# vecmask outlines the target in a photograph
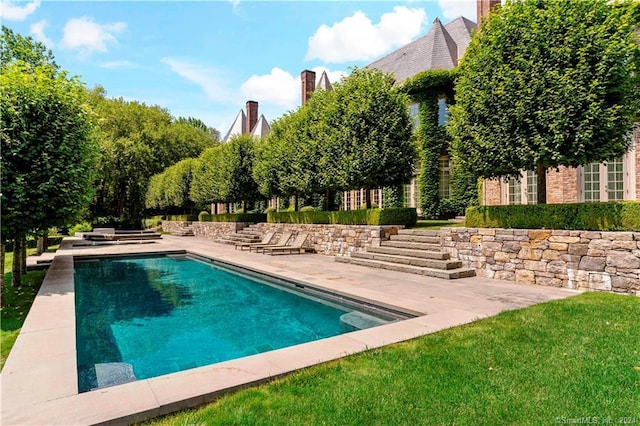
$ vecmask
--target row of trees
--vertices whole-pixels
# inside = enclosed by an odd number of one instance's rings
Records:
[[[408,183],[413,175],[417,152],[412,135],[412,125],[407,109],[408,98],[400,89],[394,86],[392,77],[375,70],[355,70],[331,91],[316,91],[309,101],[297,110],[286,114],[275,122],[269,135],[260,141],[245,135],[235,136],[229,143],[208,149],[193,163],[180,163],[153,177],[147,195],[147,208],[166,208],[196,204],[246,202],[273,197],[306,197],[312,194],[325,194],[326,208],[331,210],[335,191],[363,188],[390,187]],[[184,185],[190,181],[189,198]],[[367,209],[372,205],[368,195],[366,201]]]
[[[144,199],[150,177],[182,159],[199,155],[205,149],[218,143],[219,133],[195,118],[173,118],[167,110],[121,99],[108,99],[100,86],[89,91],[77,77],[71,77],[56,64],[52,52],[29,37],[24,37],[3,26],[0,36],[0,86],[2,90],[0,105],[2,153],[1,200],[2,204],[0,276],[4,276],[4,250],[6,242],[13,241],[14,253],[13,285],[20,286],[21,275],[26,269],[26,237],[45,235],[50,227],[65,227],[81,220],[91,220],[98,216],[108,216],[107,221],[139,223],[145,212]]]

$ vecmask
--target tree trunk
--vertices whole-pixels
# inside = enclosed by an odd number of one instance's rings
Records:
[[[298,196],[296,193],[294,196],[293,194],[293,199],[294,211],[298,211]]]
[[[42,254],[44,251],[44,244],[43,237],[39,236],[38,238],[37,236],[36,250],[37,248],[36,255],[38,256],[42,255]]]
[[[5,277],[4,279],[5,271],[5,245],[3,242],[0,246],[0,302],[0,307],[4,307],[5,303],[4,302],[4,287]]]
[[[371,191],[369,186],[365,186],[365,201],[366,209],[371,209]]]
[[[243,213],[247,213],[247,200],[243,200]]]
[[[326,206],[325,206],[327,211],[333,211],[334,207],[334,191],[330,190],[331,189],[326,189],[325,195],[326,199]]]
[[[546,168],[540,163],[536,165],[537,185],[537,204],[546,204]],[[526,185],[526,182],[523,183]]]
[[[48,232],[42,237],[43,243],[43,250],[45,253],[48,249]]]
[[[22,263],[20,258],[22,254],[21,241],[21,236],[14,239],[13,255],[12,274],[12,278],[11,285],[14,287],[21,287],[21,263]]]
[[[21,259],[21,270],[22,274],[26,274],[27,272],[27,247],[26,236],[22,238],[21,247],[22,251],[20,261]]]

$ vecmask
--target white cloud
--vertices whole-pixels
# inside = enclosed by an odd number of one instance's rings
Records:
[[[242,93],[249,99],[253,99],[259,102],[270,103],[281,106],[290,107],[295,106],[299,96],[299,76],[297,79],[288,72],[276,67],[272,69],[270,74],[262,75],[252,75],[241,87]]]
[[[328,63],[342,63],[350,61],[373,59],[394,48],[408,43],[420,33],[427,19],[426,12],[422,9],[412,9],[402,6],[395,6],[393,11],[382,15],[379,22],[375,24],[361,11],[357,11],[353,15],[335,23],[330,27],[326,25],[321,25],[309,40],[308,50],[305,59],[311,60],[316,58]]]
[[[476,0],[438,0],[438,4],[443,13],[443,17],[447,20],[455,19],[460,16],[463,16],[475,22],[477,13],[477,4]]]
[[[7,0],[0,3],[0,18],[13,21],[23,21],[31,14],[40,6],[40,0],[36,0],[29,3],[27,3],[22,6],[14,5],[12,1]]]
[[[218,72],[214,70],[190,63],[170,58],[164,58],[160,61],[169,66],[171,70],[191,82],[196,84],[202,88],[210,99],[223,102],[227,101],[231,98]]]
[[[232,5],[234,9],[240,4],[240,0],[229,0],[229,1]]]
[[[47,46],[48,48],[52,48],[54,46],[54,42],[46,36],[44,30],[47,25],[46,20],[42,20],[30,25],[30,32],[33,36],[35,40],[41,42]]]
[[[126,24],[122,22],[103,24],[99,24],[94,22],[87,17],[83,17],[69,20],[66,24],[63,31],[63,38],[61,43],[63,47],[73,49],[78,49],[86,54],[90,54],[95,51],[106,52],[108,43],[116,43],[115,34],[120,32],[126,29]]]
[[[129,61],[109,61],[101,64],[100,65],[101,68],[115,69],[122,68],[134,68],[138,66],[134,63]]]

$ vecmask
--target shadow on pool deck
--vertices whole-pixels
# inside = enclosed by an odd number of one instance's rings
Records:
[[[413,338],[496,314],[502,311],[524,307],[532,304],[576,295],[578,291],[521,284],[475,277],[459,279],[453,281],[337,263],[330,257],[312,254],[274,257],[237,250],[228,246],[197,238],[185,238],[166,235],[152,244],[81,247],[73,247],[74,239],[65,239],[57,252],[47,276],[0,376],[2,393],[1,420],[2,425],[131,423],[211,401],[227,392],[267,381],[300,369],[355,353]],[[162,376],[78,394],[75,343],[75,299],[73,279],[73,255],[93,255],[162,252],[182,250],[236,264],[379,304],[393,306],[420,315],[415,318],[291,347]]]

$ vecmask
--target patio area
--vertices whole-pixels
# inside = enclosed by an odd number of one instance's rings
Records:
[[[269,256],[237,250],[233,247],[197,238],[165,235],[152,243],[73,247],[74,239],[66,239],[56,254],[51,267],[2,372],[2,424],[95,424],[104,423],[127,424],[211,401],[224,393],[266,381],[312,365],[340,358],[358,352],[406,340],[509,310],[541,302],[576,295],[578,291],[521,284],[475,277],[451,281],[338,263],[330,257],[310,254],[291,256]],[[312,285],[336,293],[413,313],[416,318],[199,368],[79,394],[77,390],[75,343],[75,301],[73,279],[73,255],[89,255],[164,252],[182,250]]]

